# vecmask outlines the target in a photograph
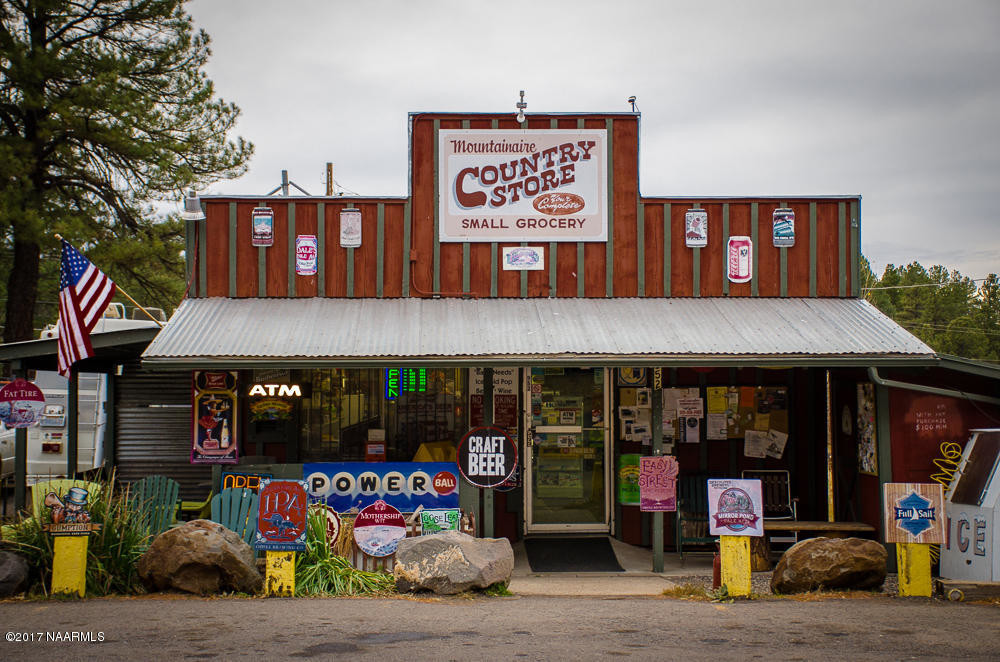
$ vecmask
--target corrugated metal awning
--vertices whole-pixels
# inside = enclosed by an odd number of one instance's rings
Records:
[[[265,298],[251,299],[203,298],[185,300],[142,357],[147,367],[195,368],[438,365],[528,365],[544,363],[611,365],[864,365],[935,364],[934,351],[864,300],[832,298],[681,298],[423,299]]]

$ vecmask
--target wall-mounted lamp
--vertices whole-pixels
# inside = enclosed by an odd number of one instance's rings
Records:
[[[200,199],[195,191],[192,189],[188,191],[184,201],[184,209],[180,215],[182,219],[194,221],[205,220],[206,217],[202,209]]]
[[[525,115],[524,110],[527,106],[527,104],[524,100],[525,93],[523,89],[520,92],[520,101],[515,104],[518,110],[515,120],[519,123],[525,123]]]

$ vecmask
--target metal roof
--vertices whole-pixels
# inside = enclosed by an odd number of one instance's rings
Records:
[[[935,364],[934,351],[864,300],[833,298],[552,298],[548,299],[368,298],[197,298],[185,300],[143,355],[144,366],[171,368],[269,367],[435,365],[527,365],[545,363],[621,365],[860,365]]]

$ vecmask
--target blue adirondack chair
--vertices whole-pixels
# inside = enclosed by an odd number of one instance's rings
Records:
[[[142,513],[143,522],[148,528],[151,534],[155,536],[171,527],[176,518],[178,503],[179,484],[176,480],[160,475],[150,475],[136,482],[130,488],[130,497],[134,507]]]
[[[219,523],[238,534],[245,542],[250,543],[255,531],[258,512],[258,495],[246,488],[227,488],[212,497],[211,504],[211,521]]]

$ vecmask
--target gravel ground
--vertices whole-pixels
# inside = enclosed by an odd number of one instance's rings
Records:
[[[772,572],[751,572],[751,589],[753,594],[760,595],[772,595],[771,582]],[[712,591],[712,576],[690,576],[678,581],[679,585],[690,584],[703,587],[707,591]],[[898,595],[898,580],[896,574],[888,574],[879,592],[890,597]]]

